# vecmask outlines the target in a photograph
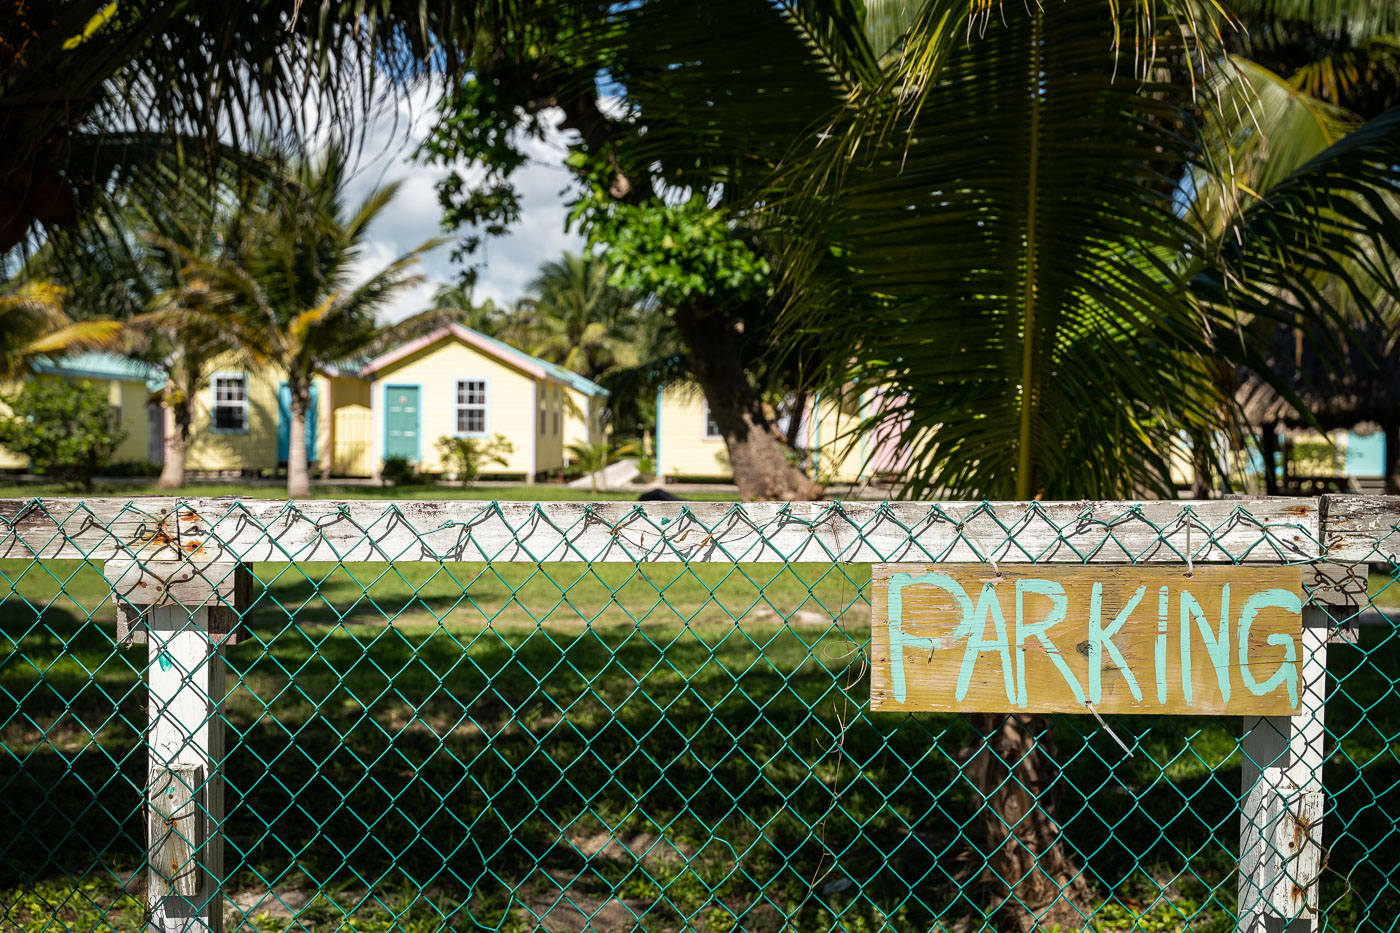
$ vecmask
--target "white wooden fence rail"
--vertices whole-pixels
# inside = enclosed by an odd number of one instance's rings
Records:
[[[177,802],[187,793],[202,819],[184,810],[151,823],[149,846],[153,872],[192,833],[200,871],[179,873],[153,875],[151,926],[164,931],[223,930],[217,881],[222,872],[223,787],[217,770],[223,754],[223,645],[231,628],[217,619],[241,608],[233,579],[240,564],[256,561],[725,562],[901,562],[906,561],[1160,563],[1312,563],[1313,601],[1305,611],[1304,694],[1299,715],[1249,720],[1242,739],[1240,932],[1317,930],[1317,876],[1322,845],[1322,775],[1327,646],[1335,617],[1365,605],[1366,562],[1400,561],[1400,498],[1328,497],[1317,499],[1256,498],[1217,501],[930,503],[627,503],[436,501],[285,501],[209,498],[0,500],[0,558],[102,560],[129,621],[141,618],[150,655],[150,785]],[[187,826],[173,835],[161,826]]]

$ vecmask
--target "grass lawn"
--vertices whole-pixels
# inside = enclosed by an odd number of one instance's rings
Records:
[[[313,497],[323,499],[373,499],[396,500],[423,499],[456,499],[522,501],[544,501],[571,500],[583,501],[636,500],[640,491],[594,492],[553,483],[540,483],[533,485],[456,486],[432,484],[387,487],[376,485],[346,484],[313,485]],[[86,492],[56,483],[0,483],[0,498],[63,497],[128,497],[172,494],[157,489],[155,480],[132,483],[99,483],[93,491]],[[285,483],[247,482],[188,483],[178,494],[187,497],[241,496],[264,499],[285,499]],[[668,491],[680,498],[692,501],[732,501],[737,497],[732,493],[691,490],[682,485],[669,487]]]
[[[227,928],[384,931],[582,929],[587,914],[599,930],[924,930],[980,927],[978,799],[959,769],[975,735],[961,716],[867,714],[868,565],[763,565],[259,564],[248,639],[227,651]],[[121,884],[142,865],[146,649],[114,647],[106,586],[91,564],[1,562],[0,567],[0,826],[0,904],[6,930],[50,931],[53,912],[71,929],[140,930],[142,905]],[[1095,930],[1233,930],[1241,721],[1216,718],[1114,717],[1114,731],[1137,746],[1128,758],[1090,717],[1057,717],[1053,731],[1062,830],[1095,885]],[[1400,783],[1400,654],[1393,629],[1365,628],[1362,647],[1338,646],[1330,655],[1327,871],[1321,895],[1331,929],[1386,928],[1400,901],[1387,875],[1397,837],[1392,789]]]

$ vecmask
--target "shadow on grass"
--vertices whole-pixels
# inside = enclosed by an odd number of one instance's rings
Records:
[[[599,929],[778,929],[926,928],[975,916],[981,870],[975,792],[959,775],[959,753],[974,736],[960,717],[871,715],[859,645],[833,627],[656,623],[544,626],[317,624],[305,609],[299,626],[254,623],[254,637],[227,651],[226,865],[241,918],[262,928],[339,926],[350,911],[358,928],[419,922],[579,930],[589,914]],[[116,879],[141,868],[145,649],[114,649],[110,629],[50,606],[40,617],[0,606],[0,726],[7,747],[0,762],[0,816],[12,829],[0,841],[0,890],[21,891],[67,879],[107,879],[86,901],[112,906]],[[1104,901],[1096,929],[1130,929],[1149,913],[1168,929],[1233,929],[1239,793],[1238,720],[1119,716],[1114,730],[1139,740],[1130,759],[1086,717],[1061,717],[1054,732],[1063,832]],[[1321,898],[1333,929],[1377,928],[1400,907],[1385,850],[1396,843],[1397,728],[1395,632],[1372,630],[1361,648],[1337,648],[1330,659],[1327,860]],[[106,920],[115,928],[140,927],[139,910],[113,907]],[[6,916],[18,927],[47,920],[42,903]]]

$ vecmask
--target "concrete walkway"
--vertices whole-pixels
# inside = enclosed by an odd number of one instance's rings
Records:
[[[641,474],[635,458],[626,458],[616,462],[593,474],[583,476],[566,484],[571,488],[580,489],[593,489],[596,481],[596,489],[600,491],[611,491],[630,486]]]

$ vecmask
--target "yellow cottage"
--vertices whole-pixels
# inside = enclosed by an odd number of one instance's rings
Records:
[[[881,474],[900,471],[901,456],[895,443],[878,442],[860,432],[861,423],[880,401],[869,392],[855,399],[818,396],[805,407],[799,432],[799,445],[811,451],[810,473],[821,483],[857,483]],[[664,480],[688,479],[727,482],[733,478],[726,445],[711,414],[703,392],[693,381],[664,386],[657,394],[656,437],[656,469]]]
[[[186,455],[186,471],[193,473],[256,475],[282,467],[287,463],[290,433],[290,394],[283,370],[249,366],[238,355],[231,353],[214,359],[207,388],[196,399],[190,442]],[[330,464],[323,462],[323,453],[333,449],[333,406],[345,393],[336,391],[340,381],[322,373],[313,380],[307,437],[308,461],[326,471]]]
[[[435,446],[441,437],[504,437],[512,447],[505,467],[491,467],[490,474],[523,476],[528,481],[563,468],[566,445],[576,438],[595,441],[601,438],[601,405],[606,392],[585,379],[464,326],[451,324],[395,348],[365,363],[357,375],[369,385],[369,462],[374,472],[387,457],[404,457],[428,474],[445,471]]]
[[[144,362],[120,355],[98,352],[88,352],[64,357],[55,361],[43,360],[35,365],[36,378],[65,378],[105,387],[119,425],[127,434],[113,456],[113,466],[158,465],[163,459],[162,409],[151,403],[151,395],[163,384],[164,378],[155,368]],[[24,470],[29,468],[29,460],[0,447],[0,469]],[[19,386],[11,384],[5,391],[15,391]],[[10,413],[0,402],[0,412]]]

